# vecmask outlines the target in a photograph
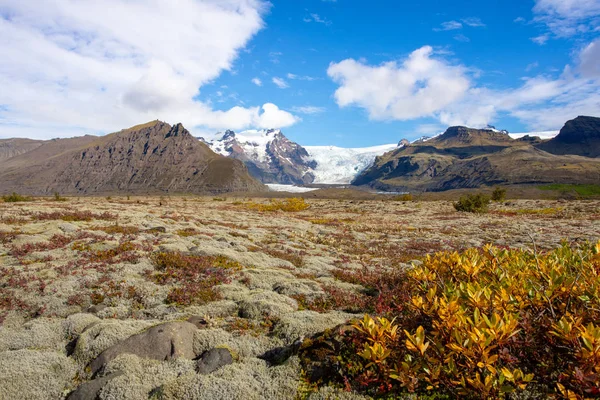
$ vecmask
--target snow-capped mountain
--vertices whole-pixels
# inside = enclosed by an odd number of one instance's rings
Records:
[[[376,157],[405,144],[392,144],[362,148],[342,148],[334,146],[303,146],[291,141],[279,130],[250,130],[238,133],[229,130],[224,133],[217,134],[215,139],[210,141],[200,138],[210,146],[213,151],[220,154],[238,159],[244,162],[253,176],[268,184],[349,184],[355,176],[371,165]]]
[[[217,134],[217,139],[210,141],[203,140],[217,153],[243,161],[248,168],[250,173],[264,183],[291,184],[304,184],[313,183],[314,179],[313,171],[316,166],[316,162],[312,160],[306,150],[301,146],[285,137],[280,130],[250,130],[238,133],[228,130],[223,134]]]
[[[361,148],[345,148],[334,146],[302,146],[290,140],[279,130],[269,130],[249,130],[238,133],[228,130],[224,133],[218,133],[215,139],[210,141],[200,138],[205,142],[217,153],[243,161],[247,166],[251,175],[267,184],[301,185],[306,184],[349,184],[362,172],[372,165],[377,157],[395,149],[436,139],[444,132],[429,137],[425,136],[410,142],[404,138],[397,144],[390,144]],[[499,130],[492,126],[487,126],[484,130],[506,134],[515,139],[537,136],[546,139],[556,136],[557,131],[522,133],[509,133],[504,130]]]

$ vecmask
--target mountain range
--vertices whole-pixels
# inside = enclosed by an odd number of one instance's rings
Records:
[[[342,148],[335,146],[302,146],[290,140],[279,130],[251,130],[238,133],[229,130],[224,133],[218,133],[213,140],[200,139],[208,145],[218,154],[237,159],[245,163],[252,175],[267,184],[349,184],[356,175],[372,164],[376,157],[396,148],[396,144],[378,146],[362,148]]]
[[[491,129],[472,129],[464,127],[451,127],[443,134],[429,140],[409,144],[378,157],[372,165],[357,176],[352,183],[359,186],[366,185],[379,190],[408,191],[438,191],[461,188],[474,188],[486,185],[512,184],[554,183],[599,184],[600,178],[600,118],[580,117],[566,123],[557,136],[549,140],[526,136],[515,139],[506,133]]]
[[[549,183],[600,183],[600,118],[579,117],[567,123],[553,139],[543,139],[534,135],[512,134],[492,128],[474,129],[463,127],[450,127],[443,134],[410,142],[404,139],[395,144],[361,148],[342,148],[334,146],[303,146],[290,140],[279,130],[255,130],[236,133],[229,130],[216,136],[213,141],[194,137],[180,124],[173,126],[158,120],[100,137],[88,135],[74,138],[49,140],[11,139],[0,140],[0,191],[42,195],[57,192],[65,194],[136,193],[219,193],[233,191],[257,191],[268,190],[263,184],[349,184],[390,191],[437,191],[459,188],[473,188],[485,185]]]

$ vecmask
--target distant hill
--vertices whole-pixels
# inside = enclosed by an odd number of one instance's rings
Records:
[[[68,139],[53,139],[32,150],[0,162],[0,193],[15,191],[25,194],[43,195],[58,192],[62,194],[93,194],[123,192],[130,193],[218,193],[232,191],[252,191],[263,190],[264,186],[250,176],[243,163],[214,153],[209,147],[197,140],[180,124],[173,126],[157,120],[101,137],[87,136]]]
[[[555,183],[570,183],[597,184],[600,180],[600,159],[595,158],[600,150],[597,140],[600,131],[597,124],[598,118],[581,117],[568,122],[557,137],[548,141],[528,137],[513,139],[507,133],[489,129],[472,129],[464,127],[451,127],[443,134],[432,139],[409,144],[376,158],[374,164],[356,177],[353,185],[367,185],[381,190],[420,191],[438,191],[461,188],[474,188],[486,185],[508,184]]]
[[[40,146],[44,144],[44,141],[38,140],[15,138],[9,139],[0,139],[0,162],[7,159],[20,155],[35,149]]]
[[[547,152],[558,155],[571,154],[579,155],[587,157],[600,157],[600,118],[580,116],[566,123],[557,136],[552,139],[537,146],[535,146]]]

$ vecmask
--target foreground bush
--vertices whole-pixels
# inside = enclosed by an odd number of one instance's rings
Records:
[[[411,283],[400,287],[411,292],[408,305],[376,318],[366,315],[363,320],[353,324],[354,329],[344,336],[343,348],[335,354],[340,374],[327,377],[352,389],[379,396],[409,392],[420,395],[431,394],[453,398],[497,399],[528,390],[544,398],[555,396],[570,399],[596,398],[600,396],[600,243],[576,248],[564,245],[557,250],[542,254],[521,250],[502,250],[490,247],[469,250],[463,253],[442,253],[427,258],[424,264],[406,272],[406,280]],[[406,293],[398,293],[400,299]]]
[[[454,204],[455,211],[464,212],[479,213],[483,213],[487,212],[490,201],[490,198],[482,194],[469,194],[462,197]]]

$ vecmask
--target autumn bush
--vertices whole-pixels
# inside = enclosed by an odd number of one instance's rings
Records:
[[[251,202],[247,203],[248,208],[255,210],[262,211],[274,211],[295,212],[302,211],[307,209],[311,206],[302,198],[290,198],[282,201],[278,200],[273,200],[267,204],[257,203]]]
[[[231,282],[231,276],[242,268],[239,263],[223,256],[210,256],[190,255],[177,252],[157,252],[151,256],[152,261],[158,271],[148,275],[156,283],[164,285],[169,284],[173,286],[167,297],[166,302],[181,305],[201,304],[220,299],[219,293],[214,289],[217,285]]]
[[[467,194],[466,196],[462,196],[457,202],[453,204],[456,211],[463,212],[479,213],[483,213],[487,212],[490,201],[490,198],[483,194]]]
[[[399,285],[398,299],[408,295],[406,306],[389,308],[354,323],[353,328],[344,337],[344,346],[335,355],[340,372],[327,378],[347,387],[377,397],[388,397],[403,393],[415,393],[418,398],[432,395],[453,398],[489,399],[512,398],[527,391],[538,398],[560,398],[573,399],[598,398],[600,394],[600,243],[577,246],[564,244],[556,250],[543,253],[525,250],[500,249],[489,246],[460,253],[441,253],[427,257],[423,264],[406,271],[405,278],[409,285]]]

